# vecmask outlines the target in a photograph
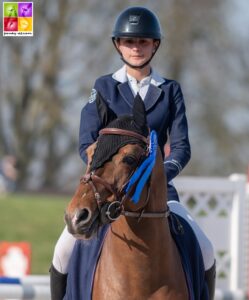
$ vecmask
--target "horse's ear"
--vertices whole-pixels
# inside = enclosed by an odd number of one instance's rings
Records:
[[[112,121],[117,118],[117,116],[113,111],[113,110],[109,108],[109,107],[103,99],[103,98],[99,92],[97,92],[96,98],[96,102],[98,114],[101,121],[103,127],[105,127]]]
[[[137,125],[139,128],[143,128],[147,127],[147,123],[145,107],[144,103],[142,99],[139,94],[137,94],[134,100],[133,111],[134,120]]]

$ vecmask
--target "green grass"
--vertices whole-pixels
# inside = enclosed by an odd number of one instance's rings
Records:
[[[48,274],[48,270],[50,266],[53,254],[53,250],[56,242],[61,232],[65,225],[63,219],[65,207],[70,200],[70,196],[23,194],[12,194],[0,198],[0,241],[8,241],[13,242],[25,241],[31,244],[32,257],[31,260],[31,274]]]

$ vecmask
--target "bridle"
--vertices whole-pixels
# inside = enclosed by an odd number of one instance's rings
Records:
[[[168,210],[160,212],[145,212],[145,208],[149,200],[150,190],[150,179],[148,184],[146,200],[144,205],[141,209],[141,212],[126,211],[124,208],[124,204],[126,200],[130,198],[130,192],[126,193],[124,189],[128,182],[132,174],[129,177],[127,181],[123,186],[120,191],[114,190],[112,186],[106,181],[102,178],[97,175],[96,175],[94,171],[86,174],[81,178],[81,183],[89,184],[92,189],[100,214],[101,220],[103,224],[110,223],[114,221],[121,215],[128,217],[133,217],[138,218],[138,222],[142,218],[166,218],[170,215],[170,211]],[[144,136],[133,131],[115,128],[105,128],[99,131],[99,135],[123,135],[127,136],[134,137],[146,144],[148,149],[149,145],[149,139]],[[102,199],[96,187],[96,184],[101,184],[113,195],[115,200],[111,202]],[[148,150],[147,150],[145,155],[148,155]]]

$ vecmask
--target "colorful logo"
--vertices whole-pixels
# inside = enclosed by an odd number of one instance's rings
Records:
[[[33,2],[3,2],[3,36],[33,36]]]

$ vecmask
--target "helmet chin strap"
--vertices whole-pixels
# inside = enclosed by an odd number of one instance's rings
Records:
[[[129,62],[124,59],[122,55],[120,56],[122,57],[120,57],[123,62],[130,67],[134,69],[142,69],[149,64],[152,59],[154,55],[151,56],[151,58],[141,65],[138,66],[130,64]]]

